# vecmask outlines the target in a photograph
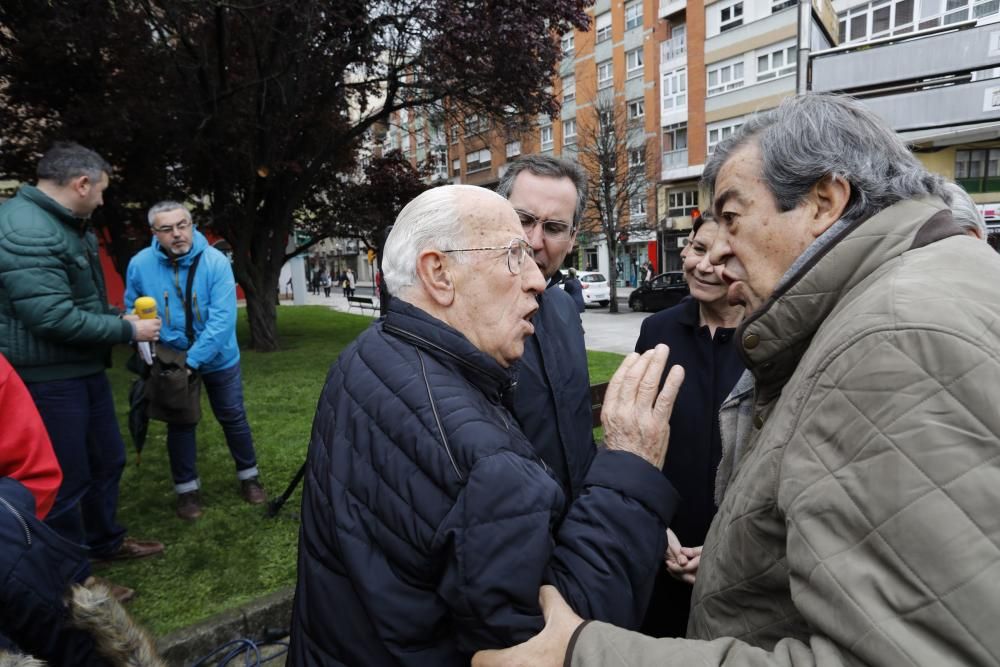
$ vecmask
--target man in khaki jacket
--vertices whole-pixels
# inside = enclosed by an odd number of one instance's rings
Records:
[[[952,219],[941,179],[928,173],[889,129],[855,100],[807,94],[753,118],[708,158],[703,177],[721,226],[710,259],[723,267],[731,302],[746,304],[748,317],[738,330],[738,342],[756,384],[723,437],[732,472],[718,477],[725,494],[704,546],[694,591],[688,639],[655,639],[576,617],[552,589],[542,589],[548,626],[538,637],[510,650],[479,653],[473,665],[602,666],[996,665],[1000,660],[1000,527],[995,504],[1000,481],[1000,414],[995,401],[1000,371],[1000,256],[967,235]]]

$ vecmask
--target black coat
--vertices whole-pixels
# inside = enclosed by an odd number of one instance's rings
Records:
[[[716,511],[713,494],[716,472],[721,456],[721,444],[718,417],[719,408],[744,371],[744,366],[732,341],[735,329],[718,328],[713,339],[707,327],[699,326],[698,301],[688,296],[678,305],[648,317],[643,321],[635,349],[641,353],[662,342],[670,347],[669,368],[678,363],[685,369],[685,378],[672,413],[670,443],[663,472],[681,495],[681,502],[670,526],[684,546],[701,546]],[[642,631],[655,636],[685,636],[692,587],[673,579],[661,564],[654,595]]]
[[[307,465],[289,665],[467,665],[474,650],[507,646],[529,639],[544,626],[537,600],[539,585],[553,583],[581,615],[637,628],[665,545],[664,531],[674,504],[674,492],[659,471],[632,454],[605,452],[597,456],[585,478],[583,495],[568,507],[559,484],[548,474],[503,404],[510,374],[458,332],[404,301],[393,299],[386,318],[375,323],[342,353],[330,372],[317,409]]]

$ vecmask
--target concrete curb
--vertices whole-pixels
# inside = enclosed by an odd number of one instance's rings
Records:
[[[192,663],[228,642],[243,637],[261,640],[268,631],[279,629],[287,631],[290,625],[294,586],[290,586],[188,627],[175,631],[156,640],[157,650],[168,665],[181,667]]]

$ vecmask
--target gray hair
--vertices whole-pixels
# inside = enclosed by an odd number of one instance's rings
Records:
[[[193,223],[193,219],[189,209],[182,203],[172,200],[164,200],[153,205],[149,210],[147,216],[148,223],[152,227],[155,222],[155,218],[158,214],[178,209],[183,210],[187,221]]]
[[[877,116],[856,99],[847,96],[811,93],[784,100],[777,108],[751,116],[736,134],[717,146],[705,165],[701,182],[713,198],[718,172],[734,152],[753,142],[759,147],[763,164],[762,178],[780,211],[789,211],[799,205],[815,184],[823,179],[836,176],[845,179],[850,185],[851,194],[842,216],[845,221],[863,220],[901,200],[923,195],[935,195],[949,202],[942,178],[927,171],[894,132]]]
[[[556,178],[569,178],[575,187],[577,194],[577,201],[572,223],[574,227],[579,227],[585,211],[588,185],[586,173],[578,163],[570,160],[539,154],[525,155],[511,164],[497,186],[497,193],[505,198],[509,198],[516,178],[523,170],[538,176]]]
[[[414,285],[417,281],[416,268],[417,258],[421,252],[429,248],[435,248],[443,251],[459,249],[466,235],[463,217],[457,203],[458,196],[462,191],[491,192],[483,188],[469,185],[444,185],[427,190],[408,203],[398,215],[385,243],[382,261],[383,278],[390,293],[402,296],[405,289]],[[454,261],[462,264],[465,260],[463,253],[458,253],[453,256]]]
[[[953,182],[947,181],[944,187],[951,197],[951,209],[953,218],[963,229],[978,232],[979,239],[987,240],[988,232],[984,218],[975,203],[967,192],[960,186]]]
[[[108,162],[94,151],[73,142],[58,142],[44,154],[37,164],[36,173],[38,179],[52,181],[61,186],[66,185],[70,180],[85,175],[93,181],[100,181],[102,173],[106,173],[110,176],[112,169]]]

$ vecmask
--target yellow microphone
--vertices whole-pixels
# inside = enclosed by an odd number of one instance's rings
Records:
[[[157,318],[157,305],[154,298],[147,296],[137,297],[134,303],[133,310],[136,315],[142,320]],[[137,348],[139,352],[140,356],[147,365],[152,365],[154,352],[152,342],[137,342]]]

